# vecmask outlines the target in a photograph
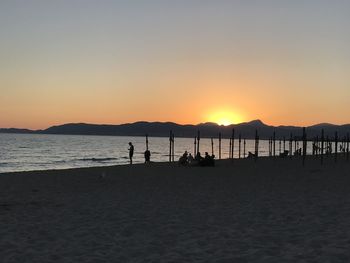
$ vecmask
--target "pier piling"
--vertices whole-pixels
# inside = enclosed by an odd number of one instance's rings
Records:
[[[259,139],[258,132],[256,129],[255,138],[255,154],[254,158],[255,156],[255,160],[256,162],[258,158],[259,146]]]
[[[273,156],[276,157],[276,134],[274,130],[273,135]]]
[[[321,164],[323,164],[324,152],[324,131],[322,128],[321,137]]]
[[[221,133],[219,133],[219,159],[221,159]]]
[[[337,160],[338,156],[337,158],[338,152],[338,132],[335,132],[335,139],[334,137],[335,141],[335,162],[337,162]]]
[[[172,130],[170,130],[169,139],[169,162],[173,161],[172,160]]]
[[[303,153],[302,160],[303,166],[305,165],[305,161],[307,150],[307,140],[306,129],[304,126],[303,131],[303,151],[302,155]]]
[[[239,134],[239,159],[241,159],[241,134]]]

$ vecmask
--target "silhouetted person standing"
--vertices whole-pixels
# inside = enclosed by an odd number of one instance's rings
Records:
[[[146,150],[144,154],[145,159],[145,163],[150,163],[150,160],[151,154],[149,150]]]
[[[129,150],[129,154],[130,164],[132,164],[132,159],[134,152],[134,147],[132,143],[130,142],[129,141],[129,146],[130,146]]]

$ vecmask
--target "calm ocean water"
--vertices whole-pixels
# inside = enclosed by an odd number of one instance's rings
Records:
[[[144,163],[145,137],[96,136],[66,135],[39,135],[17,134],[0,134],[0,173],[8,172],[37,170],[58,169],[100,166],[128,164],[128,142],[132,142],[135,146],[134,163]],[[157,162],[163,162],[168,161],[169,142],[168,138],[149,137],[149,148],[152,154],[151,160]],[[193,139],[187,138],[175,138],[175,156],[176,160],[186,151],[193,153],[194,149]],[[200,139],[200,150],[203,154],[206,150],[211,154],[211,139]],[[268,141],[260,141],[259,148],[259,156],[268,156]],[[229,139],[222,139],[222,158],[228,158],[229,150]],[[254,140],[246,140],[246,152],[250,151],[254,152]],[[214,139],[214,153],[218,158],[218,139]],[[234,157],[238,157],[238,140],[236,140]],[[276,142],[276,152],[279,153],[279,144]],[[243,142],[242,144],[242,153],[243,151]]]

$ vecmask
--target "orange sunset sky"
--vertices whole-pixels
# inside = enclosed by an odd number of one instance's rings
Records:
[[[270,125],[310,125],[322,122],[339,124],[350,123],[350,15],[350,1],[155,1],[67,1],[30,1],[6,0],[0,2],[0,128],[12,127],[38,129],[70,122],[84,122],[102,124],[115,124],[138,121],[169,121],[185,124],[211,121],[223,124],[235,123],[259,119]]]

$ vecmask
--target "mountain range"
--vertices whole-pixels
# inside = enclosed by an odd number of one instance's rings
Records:
[[[253,120],[253,121],[225,126],[214,123],[203,123],[196,125],[183,125],[170,122],[146,122],[142,121],[138,122],[116,125],[104,125],[80,123],[73,123],[53,126],[44,130],[14,129],[16,128],[0,128],[0,133],[42,134],[86,135],[132,136],[143,136],[147,135],[157,137],[165,137],[169,136],[170,129],[174,134],[174,136],[192,138],[196,136],[198,131],[200,131],[200,136],[208,138],[213,137],[217,137],[220,132],[223,138],[231,137],[234,128],[236,138],[241,134],[243,138],[249,139],[254,138],[257,129],[260,138],[265,139],[270,138],[275,131],[276,139],[290,138],[291,134],[298,137],[302,136],[302,127],[292,126],[272,126],[265,124],[260,120]],[[350,124],[342,125],[337,125],[324,123],[306,127],[307,138],[320,137],[323,128],[326,136],[333,138],[337,131],[340,138],[345,137],[350,131]]]

